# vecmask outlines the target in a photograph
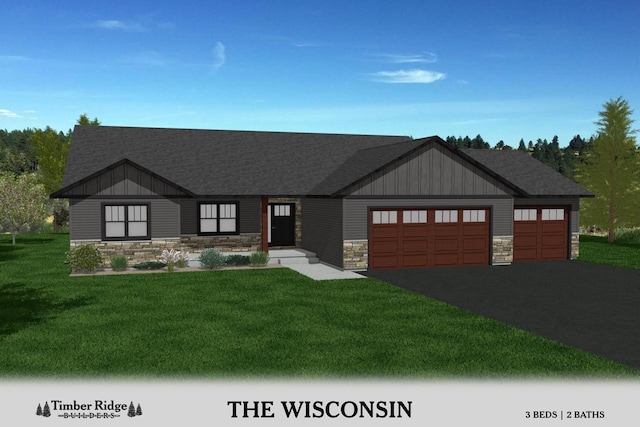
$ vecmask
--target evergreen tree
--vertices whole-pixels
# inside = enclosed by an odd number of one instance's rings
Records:
[[[128,416],[131,417],[135,417],[136,415],[136,411],[134,406],[132,402],[131,402],[129,407],[128,410]]]
[[[523,151],[527,151],[527,148],[523,139],[521,139],[519,143],[518,150]]]
[[[96,117],[92,120],[89,119],[86,113],[82,113],[76,123],[79,125],[99,126],[101,123]]]
[[[37,410],[35,414],[39,416],[43,414],[42,409],[40,404],[38,404]]]
[[[640,163],[634,135],[637,131],[632,128],[632,112],[627,101],[620,97],[615,100],[611,99],[603,105],[604,110],[598,113],[600,118],[596,123],[598,127],[597,135],[590,148],[585,154],[584,163],[579,164],[577,176],[580,182],[597,196],[592,199],[583,199],[581,211],[581,218],[586,224],[595,225],[608,229],[608,242],[613,243],[615,239],[615,229],[620,226],[629,225],[638,225],[640,221]]]
[[[49,402],[45,402],[45,405],[42,414],[42,416],[46,417],[50,417],[51,415],[50,409],[48,403]]]
[[[137,407],[136,412],[136,416],[142,415],[142,412],[140,404],[138,404]]]

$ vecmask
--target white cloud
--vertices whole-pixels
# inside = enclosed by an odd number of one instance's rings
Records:
[[[10,118],[21,118],[21,116],[20,116],[14,112],[6,109],[0,109],[0,116],[2,116]]]
[[[102,29],[135,32],[145,31],[147,29],[140,24],[136,23],[131,23],[118,20],[100,20],[95,23],[95,26]]]
[[[401,63],[433,63],[437,62],[437,55],[433,53],[429,52],[425,52],[418,54],[378,54],[374,56],[381,58],[384,62],[400,64]]]
[[[226,57],[225,48],[224,44],[220,42],[216,42],[216,44],[213,50],[213,54],[214,58],[212,65],[214,69],[217,69],[221,67],[226,61]]]
[[[409,69],[411,70],[382,71],[370,74],[371,80],[384,83],[432,83],[436,81],[444,79],[447,75],[443,73],[428,70],[416,69]]]

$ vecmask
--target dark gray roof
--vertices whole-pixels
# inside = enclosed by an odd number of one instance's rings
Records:
[[[415,140],[406,136],[388,136],[181,129],[96,126],[75,126],[74,133],[61,190],[53,196],[63,197],[68,188],[122,162],[127,161],[173,184],[184,193],[205,196],[296,196],[305,195],[330,196],[427,144],[439,144],[478,165],[525,197],[546,196],[594,196],[589,191],[521,151],[455,149],[436,136]]]
[[[555,196],[594,197],[593,193],[534,158],[524,151],[516,150],[460,149],[459,151],[493,172],[500,176],[504,182],[521,191],[523,195],[532,197]]]
[[[75,126],[72,142],[62,185],[63,189],[124,159],[131,161],[197,195],[221,195],[232,196],[255,195],[301,195],[316,194],[311,191],[359,150],[411,141],[408,136],[387,136],[208,130],[95,126]]]
[[[437,138],[437,137],[424,138],[426,139],[406,141],[394,144],[359,150],[349,158],[323,181],[313,189],[313,195],[334,194],[357,181],[381,169],[390,163],[414,150],[419,148]]]

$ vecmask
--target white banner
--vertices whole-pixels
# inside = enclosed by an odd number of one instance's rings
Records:
[[[54,381],[50,382],[4,381],[0,382],[0,423],[4,426],[69,426],[88,425],[115,426],[320,426],[525,426],[576,425],[625,427],[640,425],[640,382],[554,381],[505,381],[501,382],[431,381],[235,381],[170,382]]]

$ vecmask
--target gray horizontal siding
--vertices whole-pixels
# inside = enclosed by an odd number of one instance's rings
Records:
[[[92,195],[105,196],[147,196],[156,195],[175,196],[183,194],[183,193],[171,185],[159,179],[128,164],[123,164],[116,167],[112,168],[74,188],[69,193],[70,196],[88,196]]]
[[[440,195],[445,196],[464,195],[500,196],[512,194],[512,191],[503,184],[477,167],[438,144],[434,144],[419,151],[388,166],[383,170],[350,187],[346,194],[358,196],[385,196]]]
[[[261,225],[260,222],[260,198],[245,198],[235,199],[231,198],[217,199],[207,198],[209,199],[183,199],[179,200],[181,215],[181,219],[180,228],[183,235],[193,235],[197,234],[198,218],[197,206],[199,202],[208,202],[210,203],[234,201],[239,203],[239,233],[259,233]]]
[[[115,204],[119,203],[128,204],[138,202],[150,204],[149,216],[151,223],[151,238],[163,238],[178,237],[180,233],[180,212],[179,205],[171,199],[157,198],[140,199],[136,200],[131,199],[99,198],[89,198],[81,200],[70,199],[70,240],[100,240],[102,236],[102,203]]]
[[[342,220],[342,209],[343,199],[327,199],[305,198],[302,203],[303,207],[302,212],[302,248],[315,252],[321,261],[343,268],[343,243]]]
[[[513,235],[513,198],[487,199],[423,199],[417,198],[405,199],[401,198],[385,199],[377,199],[345,198],[344,203],[344,240],[368,239],[368,211],[370,207],[425,207],[429,208],[442,207],[486,207],[491,208],[491,224],[493,236],[508,236]]]
[[[515,206],[529,206],[533,205],[542,206],[551,206],[556,205],[569,206],[570,208],[569,223],[570,231],[574,233],[579,232],[579,198],[526,198],[528,199],[521,198],[517,198],[513,200]]]

